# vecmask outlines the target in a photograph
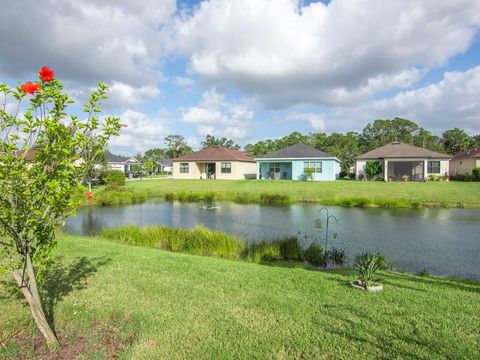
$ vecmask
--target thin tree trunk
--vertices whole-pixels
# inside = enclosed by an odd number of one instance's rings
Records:
[[[28,288],[30,292],[37,304],[39,304],[41,310],[43,311],[37,285],[36,277],[31,260],[31,258],[29,254],[28,254],[26,258],[26,272],[28,276]]]
[[[22,277],[21,272],[17,270],[13,271],[13,276],[17,284],[25,298],[30,307],[33,317],[38,328],[44,337],[48,346],[53,346],[58,345],[58,341],[50,326],[47,321],[42,308],[40,301],[37,301],[29,288],[24,283]],[[38,298],[38,293],[36,281],[35,277],[29,279],[29,286],[35,289],[36,295]]]

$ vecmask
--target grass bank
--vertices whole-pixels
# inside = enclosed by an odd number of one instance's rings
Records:
[[[453,182],[407,183],[395,183],[348,181],[318,182],[247,180],[187,180],[159,179],[159,180],[127,182],[125,192],[113,194],[102,189],[96,191],[94,201],[88,204],[103,205],[129,203],[155,197],[163,197],[168,200],[193,201],[200,201],[223,200],[244,203],[285,204],[299,202],[307,202],[320,203],[328,206],[406,208],[414,207],[475,208],[480,208],[480,183]]]
[[[426,359],[457,358],[478,358],[480,338],[478,314],[480,310],[480,284],[438,277],[426,277],[384,272],[380,273],[385,289],[383,293],[371,294],[355,290],[345,285],[355,277],[350,269],[323,272],[264,266],[251,263],[173,253],[147,248],[135,247],[94,238],[85,238],[60,235],[54,266],[46,275],[41,290],[48,316],[53,320],[63,346],[59,354],[66,358],[82,357],[99,359],[112,357],[137,359],[250,358],[342,358],[355,359],[378,358],[422,358]],[[52,358],[54,354],[48,353],[39,344],[39,338],[28,309],[12,290],[9,277],[0,274],[0,357],[35,358]]]

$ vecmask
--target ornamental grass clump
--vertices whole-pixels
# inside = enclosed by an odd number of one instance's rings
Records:
[[[56,244],[55,232],[63,225],[65,217],[73,215],[81,202],[78,195],[86,190],[81,185],[82,181],[90,186],[85,194],[87,201],[93,200],[90,175],[95,165],[106,150],[111,136],[119,135],[121,125],[116,117],[99,118],[102,101],[107,98],[108,87],[99,81],[97,90],[93,91],[88,102],[84,107],[85,116],[80,121],[76,116],[67,114],[67,106],[73,102],[63,90],[63,85],[45,65],[38,73],[38,79],[13,88],[0,83],[0,122],[0,218],[0,271],[10,271],[29,306],[36,324],[49,346],[59,344],[46,318],[38,291],[38,279],[51,265],[52,251]],[[13,112],[8,111],[9,106],[16,103]]]
[[[157,248],[173,252],[179,252],[192,254],[196,255],[211,256],[226,258],[236,258],[240,256],[244,249],[244,243],[237,237],[220,232],[210,230],[201,225],[191,229],[185,229],[171,228],[164,226],[126,226],[118,228],[108,229],[104,229],[99,236],[112,240],[131,245],[143,246]]]
[[[360,254],[356,255],[355,260],[354,267],[356,271],[360,282],[362,287],[366,290],[372,285],[376,285],[375,281],[377,280],[375,277],[376,272],[381,268],[384,263],[384,258],[378,253],[373,253],[365,252]]]

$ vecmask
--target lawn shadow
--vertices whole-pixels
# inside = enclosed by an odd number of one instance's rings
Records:
[[[56,257],[53,263],[43,272],[42,276],[43,280],[39,290],[42,303],[45,315],[54,332],[55,328],[54,309],[56,304],[61,301],[71,292],[75,290],[80,290],[86,288],[87,284],[87,279],[97,271],[100,267],[105,265],[112,260],[109,258],[96,258],[90,259],[86,257],[80,257],[68,263],[65,262],[62,257]]]

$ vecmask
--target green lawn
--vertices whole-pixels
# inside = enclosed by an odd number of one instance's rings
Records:
[[[159,180],[127,182],[126,188],[136,196],[143,197],[168,196],[172,198],[181,197],[188,199],[200,199],[213,194],[217,200],[230,200],[242,202],[261,202],[261,194],[278,194],[285,197],[287,202],[316,202],[328,205],[353,206],[410,207],[480,207],[480,183],[453,182],[407,183],[394,183],[349,181],[319,182],[284,181],[246,180],[231,181],[225,180],[181,180],[165,179]]]
[[[420,277],[395,273],[380,273],[386,290],[378,294],[363,293],[345,285],[355,277],[350,270],[323,272],[260,265],[239,261],[171,253],[154,249],[129,246],[93,238],[82,238],[60,235],[54,268],[47,276],[42,289],[47,315],[53,317],[56,330],[63,344],[61,355],[65,358],[73,358],[81,352],[84,358],[102,358],[113,357],[143,359],[255,358],[308,359],[423,358],[428,359],[454,358],[475,359],[480,355],[480,284],[444,278]],[[4,274],[0,279],[0,358],[50,357],[41,346],[28,309],[16,295]]]

